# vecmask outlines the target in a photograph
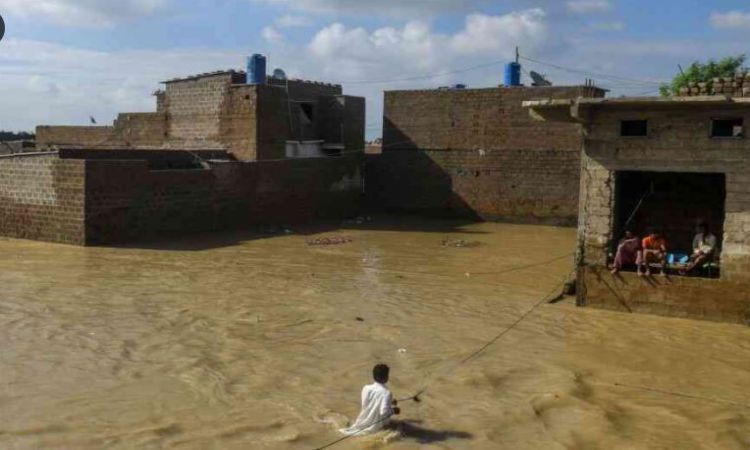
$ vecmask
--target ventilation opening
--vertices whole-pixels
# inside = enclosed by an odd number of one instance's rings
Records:
[[[727,138],[740,138],[744,136],[743,118],[724,118],[720,119],[712,119],[711,135],[712,137]]]
[[[693,248],[697,225],[702,222],[707,225],[709,233],[716,237],[716,246],[708,260],[684,275],[714,278],[719,277],[722,235],[724,223],[725,184],[725,174],[705,173],[683,173],[639,172],[623,171],[616,174],[615,221],[614,239],[610,257],[614,260],[618,244],[628,230],[642,240],[652,230],[658,231],[666,241],[667,255],[667,273],[674,275],[683,275],[682,271],[688,268],[694,253]],[[632,262],[622,269],[636,271],[636,266]],[[661,263],[653,262],[654,270],[661,271]]]
[[[622,137],[643,137],[647,136],[648,132],[648,120],[622,120],[621,123],[621,133],[620,133]]]

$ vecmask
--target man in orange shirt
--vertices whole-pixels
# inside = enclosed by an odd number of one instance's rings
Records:
[[[659,231],[651,230],[648,236],[643,239],[641,249],[637,263],[638,271],[638,275],[642,275],[651,276],[650,263],[661,263],[662,267],[661,275],[666,275],[667,263],[667,246],[666,241]],[[645,267],[645,273],[641,270]]]

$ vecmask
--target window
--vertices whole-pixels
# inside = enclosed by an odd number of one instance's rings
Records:
[[[621,123],[621,137],[646,137],[648,133],[648,120],[622,120]]]
[[[310,123],[314,122],[314,105],[311,103],[300,103],[301,113],[302,120],[306,123]]]
[[[717,137],[740,138],[744,136],[743,123],[743,118],[723,118],[721,119],[712,119],[711,136],[713,137]]]

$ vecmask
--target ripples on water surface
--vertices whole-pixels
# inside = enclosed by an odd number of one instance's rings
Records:
[[[151,248],[82,248],[15,240],[0,240],[0,340],[0,449],[82,449],[115,448],[241,449],[254,448],[311,449],[337,438],[334,428],[357,414],[360,385],[368,383],[372,364],[383,361],[392,366],[391,386],[397,396],[409,395],[432,379],[421,403],[403,403],[401,436],[391,433],[343,442],[334,448],[577,449],[750,449],[750,338],[747,327],[574,308],[570,301],[542,307],[476,360],[447,376],[442,373],[511,323],[563,279],[571,268],[568,257],[545,266],[502,274],[503,269],[554,258],[574,250],[574,229],[488,224],[424,223],[389,219],[380,223],[310,235],[253,236],[230,234],[184,239]],[[732,405],[619,387],[614,382],[736,402]],[[351,236],[352,242],[334,246],[308,246],[306,239],[335,235]]]

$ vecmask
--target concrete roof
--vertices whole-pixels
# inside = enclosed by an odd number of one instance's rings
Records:
[[[530,110],[530,114],[538,120],[573,122],[583,123],[587,121],[585,113],[601,107],[612,108],[625,108],[630,109],[639,107],[645,109],[656,109],[674,107],[702,107],[719,106],[750,107],[750,97],[735,97],[723,95],[713,95],[709,96],[629,97],[599,98],[557,99],[547,99],[524,101],[522,105]]]
[[[160,82],[163,84],[192,80],[209,77],[223,75],[245,74],[245,71],[236,71],[231,69],[229,70],[224,70],[212,72],[197,74],[179,78],[175,78]]]

